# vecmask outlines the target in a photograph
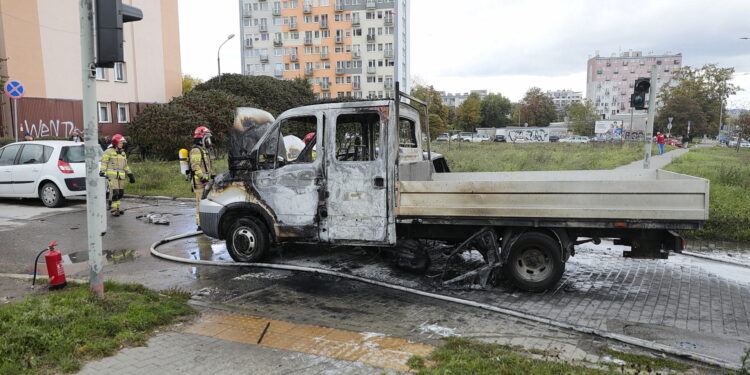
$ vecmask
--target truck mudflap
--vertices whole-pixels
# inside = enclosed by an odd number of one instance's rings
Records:
[[[620,245],[630,246],[632,250],[623,252],[623,257],[642,259],[667,259],[670,251],[680,253],[684,250],[685,244],[685,240],[674,231],[665,230],[667,231],[643,231],[637,236],[625,239],[616,239],[613,244]]]

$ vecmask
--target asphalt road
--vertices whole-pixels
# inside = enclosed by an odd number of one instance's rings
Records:
[[[305,247],[278,249],[272,254],[271,261],[326,268],[425,290],[449,294],[563,322],[634,336],[738,364],[741,351],[750,345],[750,270],[695,258],[676,256],[666,260],[637,260],[620,257],[622,249],[604,242],[601,246],[583,245],[568,264],[564,279],[555,290],[539,294],[523,293],[504,284],[485,290],[470,286],[449,290],[440,289],[424,276],[407,274],[392,268],[376,253],[357,248]],[[194,291],[205,301],[230,305],[255,315],[366,332],[375,332],[427,342],[436,341],[447,333],[491,341],[541,347],[565,347],[578,358],[597,359],[596,347],[605,344],[606,340],[475,309],[352,282],[305,274],[251,269],[202,266],[196,267],[159,260],[149,254],[149,246],[161,238],[194,230],[193,205],[189,202],[125,200],[125,216],[109,219],[108,231],[103,242],[106,253],[126,256],[109,258],[104,272],[106,278],[127,282],[138,282],[157,289],[178,287]],[[57,240],[64,255],[85,249],[85,206],[77,202],[56,210],[41,208],[39,201],[2,200],[0,205],[0,240],[3,256],[0,273],[29,273],[33,267],[33,257],[52,240]],[[166,253],[191,258],[231,262],[223,244],[201,236],[165,245],[159,249]],[[152,225],[135,217],[147,213],[165,214],[172,222],[167,226]],[[69,277],[87,278],[86,263],[65,267]],[[466,253],[465,260],[470,263],[475,257]]]

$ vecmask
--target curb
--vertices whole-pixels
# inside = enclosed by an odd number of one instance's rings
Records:
[[[134,199],[155,200],[166,200],[186,202],[193,202],[196,200],[193,198],[178,197],[160,196],[137,195],[131,194],[124,194],[124,198]]]
[[[16,274],[0,273],[0,277],[22,280],[32,280],[33,275],[21,274]],[[66,278],[66,281],[70,281],[85,284],[89,282],[88,280],[72,279]],[[43,279],[47,280],[47,275],[37,275],[37,280]]]
[[[684,255],[698,258],[713,261],[722,263],[736,266],[746,268],[750,268],[750,264],[742,263],[724,259],[720,258],[717,258],[697,253],[688,251],[682,251],[681,255]]]

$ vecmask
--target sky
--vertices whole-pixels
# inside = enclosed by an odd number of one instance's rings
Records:
[[[519,100],[528,89],[535,86],[545,90],[568,89],[585,92],[587,60],[598,51],[601,57],[631,50],[658,53],[683,53],[683,65],[698,67],[708,63],[735,68],[734,83],[747,89],[728,99],[730,108],[750,108],[750,40],[739,39],[750,36],[750,0],[643,0],[636,2],[616,0],[409,0],[411,4],[411,72],[413,82],[431,85],[440,91],[455,92],[483,89],[502,94],[514,101]],[[179,0],[182,73],[207,80],[217,73],[217,48],[231,34],[238,34],[221,49],[221,71],[240,73],[239,0]]]

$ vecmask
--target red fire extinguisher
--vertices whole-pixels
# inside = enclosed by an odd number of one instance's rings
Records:
[[[48,284],[50,290],[60,289],[66,286],[67,284],[62,261],[62,254],[55,250],[56,241],[53,241],[50,245],[39,253],[35,259],[33,280],[32,285],[32,289],[34,288],[37,271],[38,258],[45,252],[49,252],[44,256],[48,274]]]

